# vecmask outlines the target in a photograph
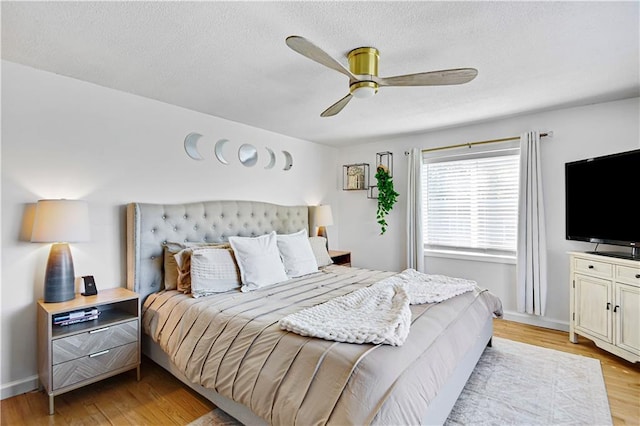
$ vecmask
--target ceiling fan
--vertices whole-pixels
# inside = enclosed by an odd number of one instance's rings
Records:
[[[378,69],[379,51],[373,47],[361,47],[350,51],[347,56],[349,64],[348,69],[331,56],[308,40],[300,36],[293,35],[286,38],[286,43],[291,49],[308,58],[327,67],[335,70],[349,77],[349,93],[321,113],[321,117],[335,116],[348,104],[352,97],[363,98],[369,98],[376,94],[380,86],[427,86],[464,84],[474,79],[479,72],[473,68],[464,68],[443,70],[387,77],[378,77]]]

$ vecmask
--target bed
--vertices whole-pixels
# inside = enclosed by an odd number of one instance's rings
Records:
[[[491,342],[493,318],[503,313],[499,299],[484,289],[468,292],[439,303],[412,305],[410,334],[402,346],[344,343],[304,336],[280,329],[277,322],[284,316],[366,287],[397,273],[329,265],[313,273],[245,293],[233,291],[197,298],[178,291],[164,289],[163,248],[167,242],[196,242],[223,243],[233,236],[256,237],[272,232],[287,234],[309,229],[309,210],[307,206],[287,206],[251,201],[210,201],[184,204],[156,204],[132,203],[127,206],[127,245],[128,287],[139,293],[143,306],[143,352],[183,382],[244,424],[443,424],[485,348]]]

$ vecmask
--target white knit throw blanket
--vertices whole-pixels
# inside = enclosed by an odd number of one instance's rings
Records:
[[[317,305],[286,316],[279,321],[280,328],[305,336],[315,337],[342,342],[385,344],[401,346],[408,336],[411,322],[410,304],[436,303],[477,288],[475,281],[441,275],[424,274],[413,269],[407,270],[366,287]]]

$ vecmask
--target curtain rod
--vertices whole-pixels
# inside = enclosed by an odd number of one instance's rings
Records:
[[[463,143],[441,147],[425,149],[421,150],[422,153],[442,150],[463,147],[467,147],[471,148],[472,146],[486,144],[516,140],[520,140],[520,136],[511,137],[496,139],[480,141]],[[552,137],[554,132],[550,131],[548,132],[540,133],[540,137]],[[404,155],[408,155],[409,151],[406,151]]]

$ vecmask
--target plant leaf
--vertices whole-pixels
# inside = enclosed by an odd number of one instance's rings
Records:
[[[385,234],[388,225],[385,218],[392,209],[397,200],[399,194],[394,190],[392,178],[386,168],[382,167],[378,167],[375,176],[377,180],[378,194],[378,206],[376,216],[381,227],[381,234]]]

